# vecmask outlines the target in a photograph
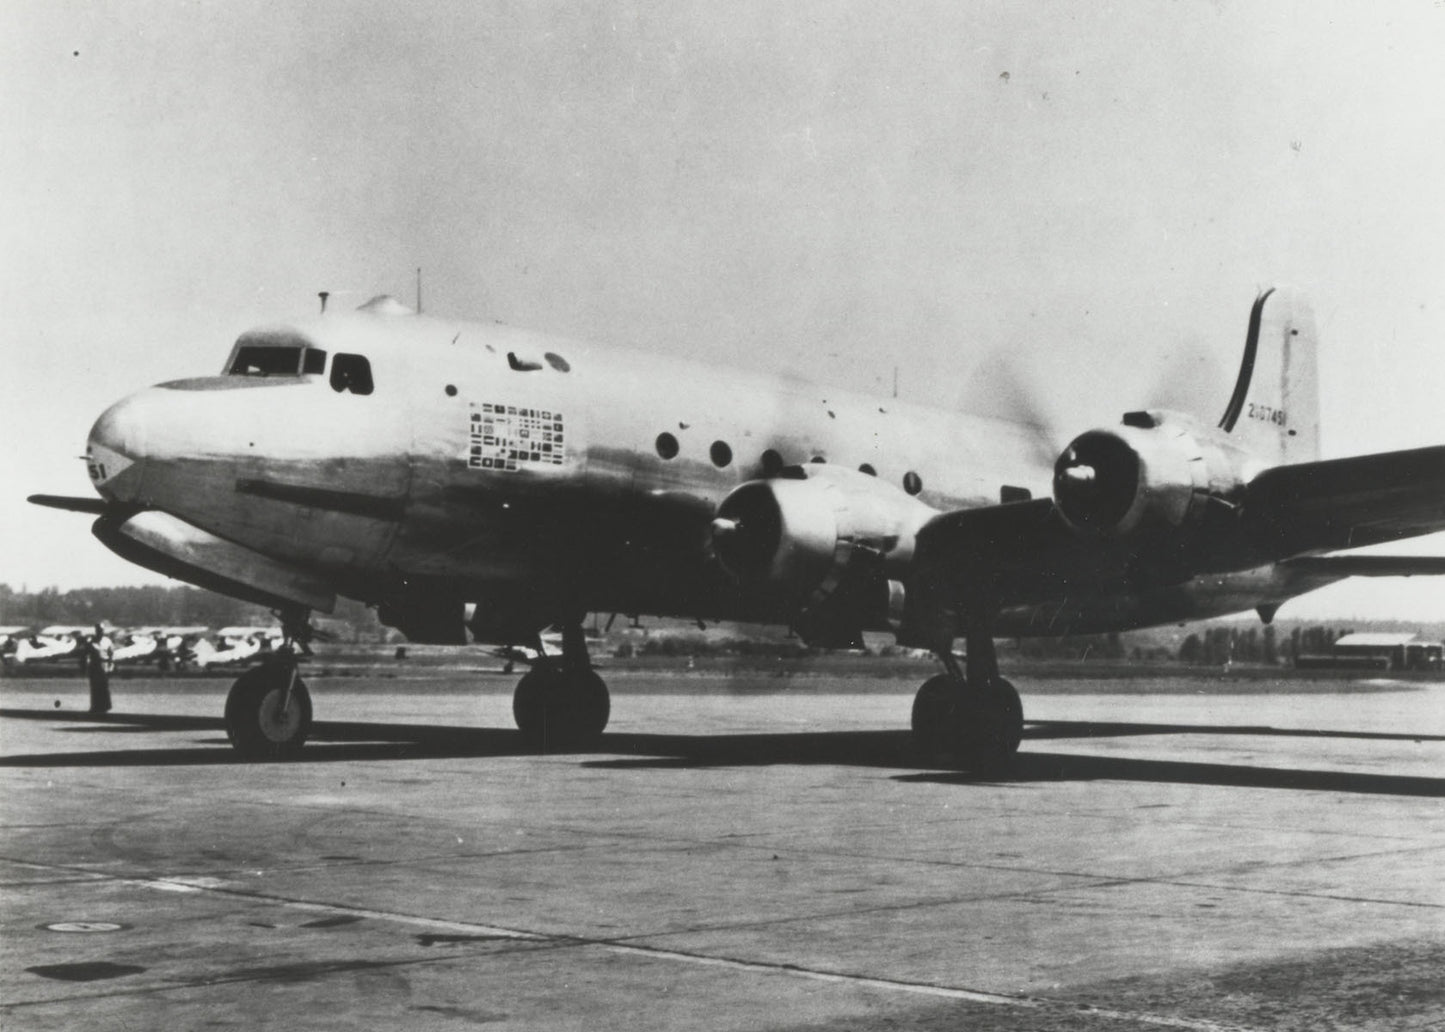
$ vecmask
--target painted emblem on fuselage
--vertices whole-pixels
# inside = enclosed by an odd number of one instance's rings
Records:
[[[565,460],[563,413],[546,410],[493,403],[483,403],[479,411],[470,412],[468,468],[514,472],[529,466],[561,466]]]

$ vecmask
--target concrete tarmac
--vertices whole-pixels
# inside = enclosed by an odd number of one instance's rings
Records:
[[[524,755],[510,730],[510,679],[313,680],[314,734],[301,762],[245,764],[232,758],[219,717],[227,681],[117,681],[113,714],[90,718],[83,681],[0,682],[0,1028],[21,1029],[628,1029],[1445,1029],[1445,684],[1170,681],[1021,683],[1029,725],[1015,773],[993,782],[921,763],[910,751],[905,729],[914,685],[899,681],[731,680],[612,673],[613,721],[600,749],[584,754]]]

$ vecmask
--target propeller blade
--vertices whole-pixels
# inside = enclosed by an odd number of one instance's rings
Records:
[[[1058,428],[1069,424],[1047,403],[1038,385],[1046,381],[1027,373],[1017,352],[996,351],[984,358],[968,377],[958,405],[963,411],[1003,419],[1029,428],[1036,460],[1052,468],[1067,438]]]
[[[1200,418],[1209,417],[1220,406],[1220,399],[1229,395],[1231,373],[1217,350],[1208,348],[1202,340],[1191,339],[1172,347],[1157,358],[1156,371],[1150,389],[1139,395],[1147,400],[1146,409],[1167,409],[1191,414]]]

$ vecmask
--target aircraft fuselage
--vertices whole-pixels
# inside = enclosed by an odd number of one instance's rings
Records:
[[[741,484],[810,462],[861,471],[913,498],[921,518],[1048,493],[1052,469],[1041,460],[1037,427],[940,410],[769,376],[520,331],[501,325],[360,312],[329,315],[241,337],[222,375],[170,382],[133,394],[106,411],[94,425],[89,448],[91,478],[107,499],[161,511],[366,601],[445,598],[479,603],[500,615],[499,637],[509,637],[505,616],[520,607],[544,620],[563,609],[787,622],[795,601],[776,591],[739,584],[718,566],[708,531],[720,501]],[[1002,611],[999,633],[1054,634],[1204,617],[1287,597],[1292,581],[1265,568],[1190,579],[1151,594],[1118,592]]]

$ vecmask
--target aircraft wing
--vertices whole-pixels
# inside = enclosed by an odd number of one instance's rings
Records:
[[[927,636],[927,629],[951,615],[965,622],[1005,605],[1037,603],[1077,595],[1178,583],[1202,573],[1246,568],[1282,561],[1300,572],[1343,576],[1445,574],[1445,558],[1338,556],[1304,556],[1300,553],[1362,546],[1445,530],[1445,446],[1275,467],[1253,478],[1236,504],[1217,506],[1203,525],[1189,528],[1156,526],[1139,535],[1113,539],[1077,532],[1049,498],[947,512],[930,520],[918,533],[913,576],[909,579],[904,622],[910,639]]]
[[[1286,560],[1280,565],[1287,570],[1307,575],[1323,575],[1333,577],[1406,577],[1416,575],[1445,575],[1445,556],[1379,556],[1339,555],[1335,556],[1305,556]]]
[[[1246,526],[1252,534],[1281,556],[1312,550],[1353,548],[1445,530],[1445,445],[1418,449],[1283,466],[1265,471],[1249,483],[1243,508]]]
[[[1041,600],[1067,595],[1071,588],[1102,577],[1118,562],[1117,549],[1084,539],[1074,532],[1051,499],[1044,498],[949,512],[931,519],[917,534],[913,576],[908,585],[907,610],[928,609],[938,605],[955,610],[973,600],[985,607]]]

